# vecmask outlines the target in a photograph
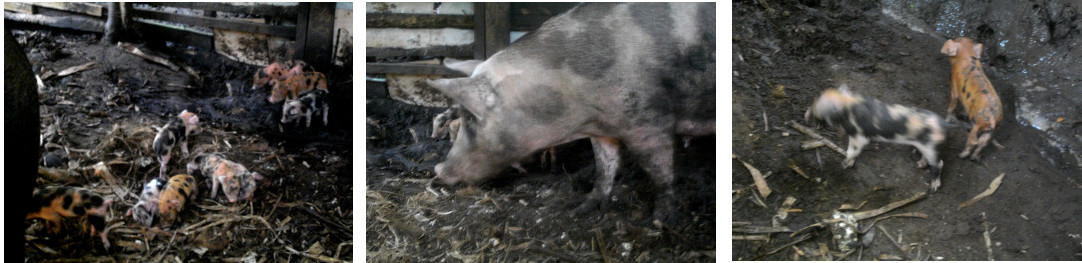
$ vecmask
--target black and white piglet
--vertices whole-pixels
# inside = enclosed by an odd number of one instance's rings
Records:
[[[153,142],[152,148],[158,157],[161,164],[159,178],[164,181],[168,179],[166,176],[166,167],[171,157],[171,151],[175,145],[179,143],[185,156],[189,154],[187,146],[187,140],[188,136],[198,134],[201,130],[199,123],[199,117],[192,113],[185,110],[178,114],[177,119],[171,120],[168,124],[159,131]]]
[[[281,123],[296,122],[302,117],[306,118],[306,127],[310,127],[311,119],[313,113],[318,113],[322,115],[324,125],[328,125],[328,113],[329,107],[326,103],[325,98],[328,93],[328,90],[318,89],[312,89],[302,94],[295,100],[286,101],[283,105],[283,111]]]
[[[946,140],[946,124],[940,116],[928,110],[894,104],[888,104],[873,98],[861,96],[852,92],[844,84],[838,89],[828,89],[819,96],[805,115],[806,121],[812,117],[833,127],[842,127],[849,136],[849,143],[845,159],[842,164],[844,168],[851,167],[864,146],[872,140],[913,145],[922,153],[923,157],[918,163],[918,167],[923,168],[930,165],[932,177],[930,184],[930,192],[935,192],[941,184],[940,174],[943,163],[938,158],[938,146]]]

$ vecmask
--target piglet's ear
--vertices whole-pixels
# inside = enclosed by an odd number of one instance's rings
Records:
[[[479,119],[484,119],[488,111],[498,103],[498,98],[495,93],[494,90],[485,78],[457,78],[453,79],[425,80],[428,85],[438,90],[449,97],[470,112]]]
[[[975,55],[976,58],[979,59],[981,58],[981,54],[983,50],[983,44],[977,44],[973,46],[973,51]]]
[[[941,53],[950,56],[954,56],[956,55],[959,48],[960,48],[960,44],[951,40],[947,40],[941,49]]]

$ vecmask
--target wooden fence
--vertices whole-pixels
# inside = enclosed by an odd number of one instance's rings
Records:
[[[474,40],[471,44],[459,45],[436,45],[419,48],[378,47],[366,47],[366,58],[409,57],[448,57],[466,59],[484,59],[510,45],[510,31],[528,31],[536,29],[549,18],[574,7],[578,3],[473,3],[473,15],[453,14],[414,14],[368,13],[366,17],[366,28],[392,28],[415,29],[452,28],[473,29]],[[366,64],[366,74],[405,74],[428,75],[462,76],[440,65],[430,65],[374,62]]]
[[[146,2],[148,3],[123,3],[123,11],[124,31],[139,33],[144,36],[146,41],[168,41],[214,51],[214,34],[197,28],[214,28],[279,37],[294,41],[294,57],[305,60],[320,70],[324,70],[331,65],[335,40],[334,35],[335,3],[321,2],[313,3],[301,2],[294,5],[213,3],[209,2],[187,3]],[[16,17],[45,18],[49,17],[73,20],[70,26],[51,24],[51,26],[94,32],[104,32],[103,25],[108,14],[107,8],[103,5],[91,3],[4,3],[5,10],[19,12],[4,15],[9,21]],[[271,20],[296,22],[291,24],[252,22],[241,19],[219,17],[218,11],[242,16],[266,18]],[[168,12],[161,9],[170,8],[184,8],[185,12]]]

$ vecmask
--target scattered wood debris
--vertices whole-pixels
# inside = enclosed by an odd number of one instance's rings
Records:
[[[50,74],[43,77],[43,79],[48,79],[54,77],[63,77],[93,68],[97,64],[93,61],[84,64],[67,68],[54,75]]]
[[[128,43],[118,42],[117,47],[127,52],[132,54],[162,65],[167,67],[174,71],[177,71],[181,68],[169,60],[164,58],[147,54],[133,45]]]
[[[843,149],[839,147],[831,141],[820,135],[809,128],[799,124],[795,122],[790,122],[791,126],[801,132],[815,139],[820,140],[828,147],[843,155],[843,156],[847,153]]]

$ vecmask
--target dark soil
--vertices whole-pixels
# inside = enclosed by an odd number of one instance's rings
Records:
[[[443,161],[451,145],[446,139],[430,139],[432,118],[445,109],[414,106],[386,98],[369,98],[367,102],[366,149],[367,174],[366,213],[367,260],[377,262],[521,262],[596,262],[607,260],[626,262],[654,262],[658,261],[695,262],[715,260],[716,185],[715,137],[694,138],[691,147],[677,150],[675,187],[680,206],[678,212],[679,224],[660,229],[649,223],[655,191],[648,176],[633,161],[626,161],[617,177],[610,207],[606,210],[580,217],[570,211],[580,203],[591,189],[594,176],[593,155],[589,141],[581,140],[556,147],[556,165],[541,164],[539,154],[524,163],[526,174],[508,168],[496,179],[478,186],[429,186],[434,165]]]
[[[189,66],[199,73],[200,78],[153,63],[122,51],[115,46],[97,44],[99,36],[35,28],[13,31],[39,75],[90,62],[97,63],[94,68],[64,77],[45,79],[46,88],[40,89],[42,154],[50,166],[76,173],[76,177],[63,180],[70,184],[89,188],[115,201],[109,210],[111,250],[104,250],[99,239],[68,246],[54,255],[27,244],[29,261],[64,258],[103,260],[107,258],[137,261],[157,261],[163,259],[186,261],[226,261],[247,258],[256,260],[295,261],[305,257],[300,254],[347,260],[352,258],[352,135],[351,128],[352,66],[326,71],[331,95],[330,126],[314,120],[311,128],[280,124],[281,104],[266,103],[270,88],[251,90],[251,75],[258,67],[232,61],[215,53],[176,46],[151,46],[135,43],[140,49]],[[157,130],[183,110],[194,112],[199,116],[204,132],[189,139],[190,155],[206,152],[222,152],[229,158],[264,176],[251,200],[231,204],[221,198],[210,200],[208,188],[181,213],[179,222],[172,226],[143,227],[123,215],[134,204],[143,184],[158,174],[159,163],[149,147]],[[132,193],[115,192],[107,179],[92,176],[92,165],[104,161],[116,179],[115,184]],[[168,170],[170,175],[184,173],[186,163],[192,160],[175,149]],[[59,184],[45,178],[38,178],[38,186]]]
[[[939,6],[922,1],[883,1],[895,6],[930,8],[918,18],[935,27],[921,33],[887,15],[880,3],[865,1],[822,2],[818,1],[738,1],[733,4],[732,74],[733,84],[733,153],[771,177],[765,179],[773,192],[756,205],[755,188],[750,172],[734,158],[732,216],[733,223],[787,227],[794,231],[828,218],[839,206],[865,204],[861,211],[874,209],[927,190],[928,170],[915,167],[920,155],[910,146],[874,142],[865,148],[852,168],[842,169],[843,156],[825,147],[801,151],[801,142],[812,139],[790,127],[790,121],[816,128],[802,116],[821,91],[845,83],[856,92],[888,102],[916,106],[945,115],[949,96],[949,61],[939,50],[947,38],[962,34],[984,43],[986,53],[982,58],[985,69],[1004,104],[1004,120],[993,135],[1005,148],[987,147],[977,162],[957,158],[965,144],[966,127],[952,128],[940,155],[944,162],[943,185],[935,194],[885,214],[924,213],[928,218],[892,218],[877,222],[870,244],[849,254],[840,253],[828,228],[810,228],[811,238],[800,242],[789,233],[757,234],[732,232],[733,236],[764,235],[768,240],[732,240],[731,260],[903,259],[917,260],[1082,260],[1082,186],[1082,170],[1078,165],[1076,140],[1082,144],[1079,125],[1070,123],[1081,116],[1078,85],[1078,45],[1077,22],[1069,13],[1078,9],[1056,3],[962,3],[963,9],[950,9],[951,5]],[[1028,14],[1046,9],[1063,10],[1064,15],[1052,14],[1045,25],[1060,23],[1050,39],[1020,41],[1026,45],[999,47],[1000,40],[1023,38],[991,32],[1013,32],[1009,28],[1030,20]],[[1045,108],[1041,117],[1051,119],[1066,118],[1049,131],[1040,130],[1020,114],[1024,100]],[[996,193],[960,210],[959,205],[988,189],[993,177],[1006,174]],[[824,126],[816,130],[843,148],[849,145],[844,135]],[[789,196],[797,199],[785,220],[774,218],[783,202]],[[1056,64],[1041,62],[1049,49],[1057,53]],[[1048,89],[1042,95],[1032,91],[1035,81]],[[789,167],[798,166],[809,178],[797,174]],[[832,252],[820,253],[823,246]]]

